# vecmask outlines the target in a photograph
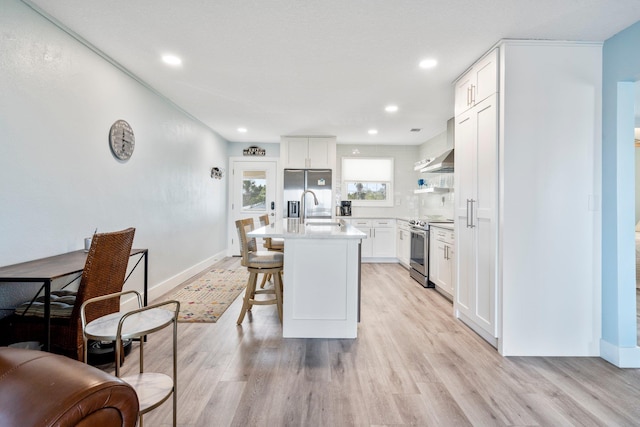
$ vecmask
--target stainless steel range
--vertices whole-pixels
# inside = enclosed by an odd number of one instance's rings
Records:
[[[439,218],[414,219],[409,221],[411,228],[410,263],[410,276],[424,287],[435,287],[429,281],[429,223],[450,223],[454,221]]]

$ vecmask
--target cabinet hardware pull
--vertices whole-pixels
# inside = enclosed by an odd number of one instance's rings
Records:
[[[474,228],[475,227],[474,212],[474,206],[475,200],[471,199],[470,200],[470,212],[471,210],[470,219],[470,228]]]
[[[469,228],[470,228],[470,199],[466,199],[466,227]]]
[[[471,96],[470,92],[471,90],[471,86],[467,87],[467,106],[471,105]]]
[[[471,87],[471,105],[475,104],[475,98],[476,92],[475,90],[476,86],[472,84]]]

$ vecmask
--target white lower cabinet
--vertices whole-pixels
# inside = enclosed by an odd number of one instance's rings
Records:
[[[429,273],[429,279],[436,287],[441,292],[445,294],[449,299],[453,300],[455,277],[455,255],[454,234],[453,230],[435,227],[431,226],[430,231]]]
[[[396,233],[396,245],[397,257],[401,265],[409,269],[410,261],[410,248],[411,242],[410,227],[407,221],[398,220],[396,224],[397,224]]]
[[[362,240],[361,255],[363,262],[371,261],[382,262],[395,262],[396,254],[395,219],[351,219],[350,224],[367,234],[367,238]]]

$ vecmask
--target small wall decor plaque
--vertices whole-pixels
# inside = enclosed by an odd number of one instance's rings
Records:
[[[222,179],[223,177],[224,171],[225,170],[217,167],[213,167],[211,170],[211,178],[218,179]]]
[[[243,150],[243,155],[246,156],[265,156],[266,154],[266,150],[262,148],[255,146],[251,146]]]

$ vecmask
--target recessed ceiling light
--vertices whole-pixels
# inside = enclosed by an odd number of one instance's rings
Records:
[[[425,59],[420,62],[419,64],[420,68],[427,69],[428,69],[432,68],[436,66],[438,62],[434,59],[432,58],[428,58],[430,59]]]
[[[398,106],[396,105],[389,105],[385,107],[385,111],[390,112],[397,112],[398,110]]]
[[[246,133],[247,131],[247,129],[243,127],[239,127],[238,129],[237,127],[237,131],[241,133]]]
[[[369,131],[368,129],[368,134],[373,135],[377,134],[379,132],[375,129],[370,129]]]
[[[182,60],[178,57],[174,55],[170,55],[168,54],[162,56],[162,60],[167,64],[173,66],[178,66],[182,64]]]

